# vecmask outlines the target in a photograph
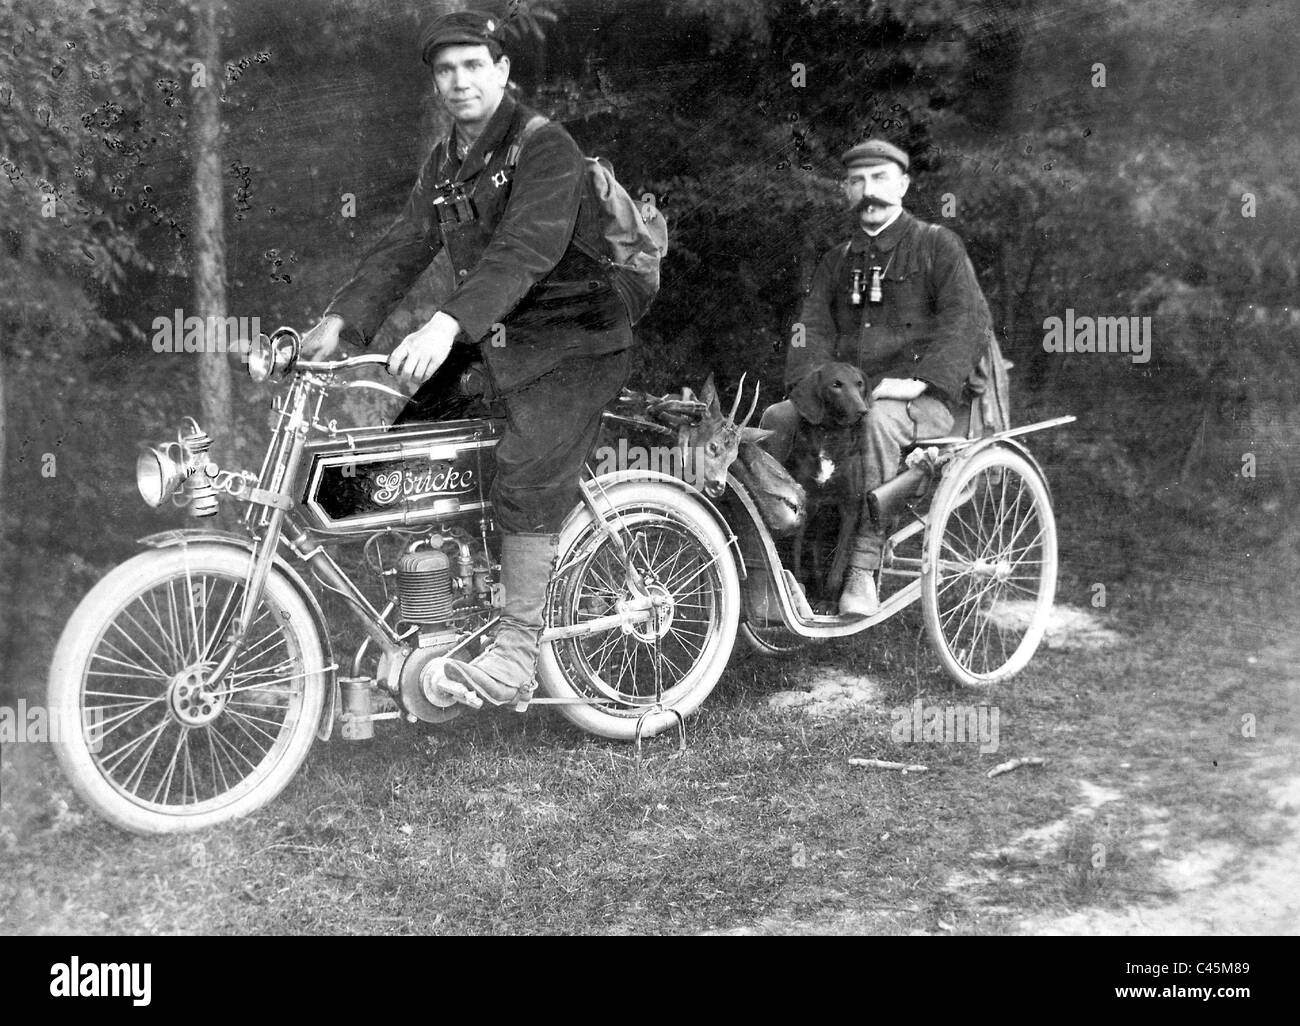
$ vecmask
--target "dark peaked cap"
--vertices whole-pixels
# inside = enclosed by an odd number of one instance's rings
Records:
[[[890,162],[898,164],[905,173],[909,170],[909,158],[903,150],[883,139],[872,139],[855,146],[842,155],[842,161],[847,168],[861,165],[872,166]]]
[[[430,65],[438,49],[450,45],[487,45],[495,58],[504,50],[504,21],[492,15],[475,11],[461,11],[430,20],[420,32],[419,47],[422,61]]]

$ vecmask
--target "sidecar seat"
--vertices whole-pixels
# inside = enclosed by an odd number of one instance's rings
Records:
[[[1008,370],[1014,365],[1004,359],[995,334],[989,329],[986,338],[986,348],[964,386],[961,403],[954,411],[953,434],[966,439],[978,438],[1008,429],[1011,425],[1009,402],[1009,385]],[[920,439],[914,445],[936,444],[940,439]]]

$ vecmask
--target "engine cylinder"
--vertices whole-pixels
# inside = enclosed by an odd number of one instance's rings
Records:
[[[430,624],[442,622],[450,616],[453,602],[450,561],[445,553],[437,549],[423,549],[405,554],[399,559],[397,569],[399,605],[402,620],[416,624]]]

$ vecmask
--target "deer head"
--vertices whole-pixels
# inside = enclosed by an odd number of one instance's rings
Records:
[[[737,456],[741,444],[761,441],[773,433],[769,430],[747,426],[757,408],[760,389],[757,385],[749,410],[742,423],[735,420],[743,393],[745,375],[741,380],[730,412],[723,416],[713,376],[709,375],[698,398],[705,406],[705,412],[698,422],[679,428],[679,440],[687,467],[695,484],[711,497],[718,497],[724,490],[728,471]]]

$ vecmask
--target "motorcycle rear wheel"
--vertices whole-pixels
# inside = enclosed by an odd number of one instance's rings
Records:
[[[52,717],[62,726],[55,748],[61,767],[80,796],[99,814],[121,828],[146,835],[194,831],[246,815],[273,799],[290,782],[309,752],[327,690],[322,646],[314,617],[292,583],[273,568],[253,617],[247,645],[218,686],[202,688],[203,672],[214,667],[242,599],[249,563],[248,552],[220,545],[196,544],[143,552],[112,571],[88,593],[67,624],[56,649],[49,676],[48,699]]]
[[[712,690],[727,665],[739,623],[741,597],[738,570],[725,536],[708,512],[681,489],[664,483],[635,481],[616,484],[603,490],[617,515],[608,512],[604,497],[599,503],[606,519],[633,549],[636,566],[669,601],[657,632],[662,706],[686,716],[694,712]],[[603,704],[561,704],[560,713],[584,730],[605,738],[633,740],[638,720],[655,702],[656,631],[649,622],[588,636],[543,644],[537,672],[542,693],[554,698],[594,700]],[[560,532],[558,568],[548,600],[549,626],[566,626],[618,612],[619,604],[632,598],[625,573],[605,532],[584,505],[573,513]],[[667,711],[651,714],[644,723],[643,736],[650,736],[676,723],[676,717]]]

